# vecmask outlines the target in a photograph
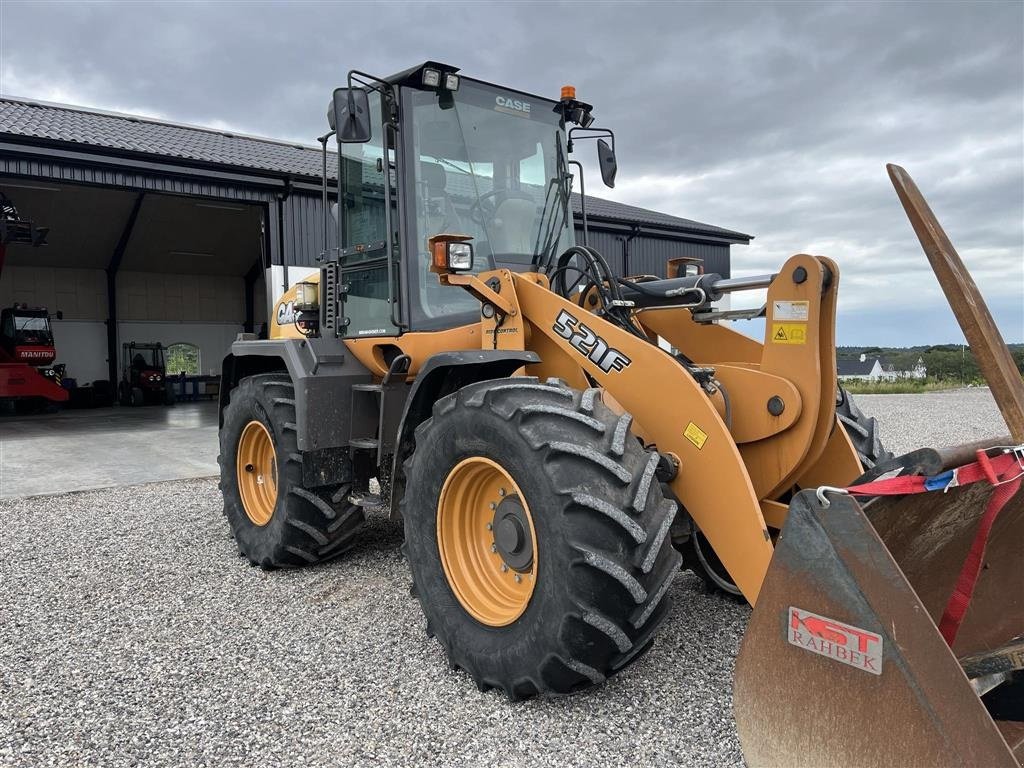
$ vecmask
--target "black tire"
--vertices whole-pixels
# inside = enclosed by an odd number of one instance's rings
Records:
[[[871,469],[877,464],[893,458],[894,454],[883,447],[878,435],[879,429],[875,418],[866,416],[855,403],[852,396],[841,386],[837,390],[836,413],[838,418],[851,440],[865,470]]]
[[[241,555],[266,570],[277,568],[306,566],[335,558],[350,548],[365,520],[363,509],[348,502],[349,484],[305,489],[302,484],[301,455],[298,451],[293,384],[284,372],[245,377],[230,394],[230,402],[224,411],[220,437],[220,487],[224,500],[224,510]],[[236,472],[236,459],[239,440],[244,427],[252,420],[259,420],[269,431],[276,452],[278,489],[276,505],[269,522],[261,526],[255,524],[246,513],[241,499]]]
[[[544,383],[525,377],[475,383],[437,401],[432,416],[417,428],[415,450],[405,465],[407,491],[401,503],[413,589],[426,616],[428,635],[436,635],[453,665],[468,671],[480,689],[499,688],[513,701],[541,694],[563,694],[590,687],[626,667],[647,650],[668,609],[667,590],[681,563],[668,535],[678,505],[665,499],[654,475],[658,459],[630,435],[631,416],[618,416],[602,403],[599,389],[577,391],[554,379]],[[478,622],[461,605],[447,580],[439,555],[436,518],[440,492],[451,469],[465,458],[482,455],[500,464],[517,483],[532,514],[537,540],[537,584],[523,614],[508,626],[494,627]]]

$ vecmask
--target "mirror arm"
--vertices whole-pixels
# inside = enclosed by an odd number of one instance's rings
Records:
[[[584,170],[582,164],[576,160],[570,160],[567,164],[579,167],[580,188],[581,202],[581,210],[583,226],[583,245],[588,247],[588,224],[586,210],[585,183],[584,182]]]
[[[595,139],[603,137],[608,137],[611,142],[611,147],[614,153],[615,147],[615,137],[614,133],[611,129],[603,128],[585,128],[579,126],[571,128],[568,132],[568,146],[570,153],[572,150],[573,135],[583,131],[587,135],[578,136],[579,139]]]
[[[322,204],[323,226],[323,249],[320,257],[320,261],[325,261],[329,249],[329,226],[328,219],[329,215],[328,204],[328,185],[327,162],[327,144],[330,138],[335,135],[336,131],[331,131],[318,138],[322,149]],[[338,182],[340,185],[340,178]]]

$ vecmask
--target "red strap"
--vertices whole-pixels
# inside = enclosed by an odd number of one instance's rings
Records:
[[[958,468],[951,473],[951,477],[955,478],[955,486],[962,486],[985,480],[994,485],[998,484],[1000,476],[1009,471],[1020,471],[1020,466],[1013,451],[990,459],[983,451],[977,451],[978,461]],[[846,491],[854,495],[871,496],[901,496],[926,492],[933,490],[925,485],[932,479],[921,476],[899,476],[848,487]]]
[[[996,518],[1007,502],[1011,499],[1021,486],[1021,477],[997,486],[990,498],[980,522],[973,542],[939,624],[939,630],[948,645],[952,646],[971,600],[979,577],[990,532]]]
[[[990,459],[984,451],[977,451],[977,462],[953,470],[943,486],[943,474],[932,478],[917,476],[893,477],[846,488],[850,494],[871,496],[910,495],[956,486],[962,486],[985,480],[995,487],[980,521],[972,544],[940,621],[939,629],[950,648],[954,642],[972,598],[981,570],[989,536],[996,517],[1021,486],[1021,467],[1018,456],[1012,451]],[[1009,474],[1012,479],[1002,480],[1003,474]]]

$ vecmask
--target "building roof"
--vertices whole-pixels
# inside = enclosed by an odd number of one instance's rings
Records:
[[[111,154],[169,158],[205,166],[218,166],[308,179],[319,182],[322,167],[321,150],[316,146],[252,136],[226,130],[184,124],[63,104],[0,96],[0,137],[16,141],[66,146],[71,144]],[[753,236],[723,228],[603,199],[587,196],[588,219],[620,222],[720,238],[732,242],[747,243]],[[572,203],[575,214],[581,211],[580,196],[574,193]],[[328,177],[333,177],[331,170],[337,164],[328,161]]]
[[[689,231],[704,234],[717,235],[734,241],[749,242],[754,236],[735,231],[630,205],[587,195],[587,219],[609,219],[673,230]],[[580,197],[579,193],[573,193],[572,200],[574,211],[580,213]]]
[[[878,358],[872,357],[864,360],[856,359],[841,359],[837,360],[837,372],[839,376],[843,376],[866,375],[870,373],[876,362],[880,362]]]

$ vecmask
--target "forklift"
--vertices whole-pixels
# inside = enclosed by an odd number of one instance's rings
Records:
[[[122,345],[122,374],[118,389],[119,403],[123,406],[162,405],[172,405],[174,401],[173,392],[166,378],[165,347],[159,343],[127,342]]]

